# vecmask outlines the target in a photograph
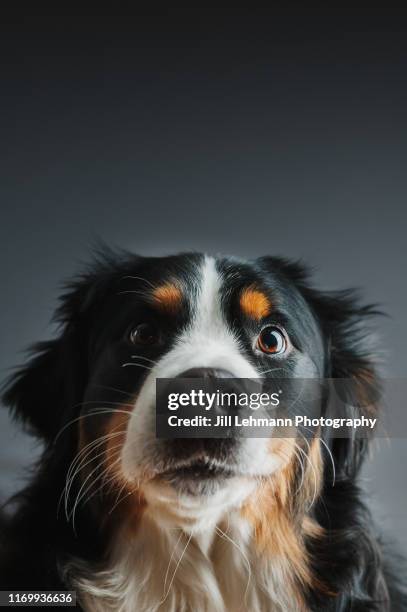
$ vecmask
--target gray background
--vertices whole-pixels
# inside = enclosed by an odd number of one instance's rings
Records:
[[[194,15],[99,17],[21,15],[3,21],[0,41],[2,62],[0,198],[1,374],[23,359],[22,348],[53,333],[49,323],[62,280],[77,270],[95,236],[148,255],[192,249],[252,256],[272,253],[302,258],[315,267],[315,284],[325,288],[363,287],[367,301],[379,302],[392,318],[377,321],[390,376],[406,377],[406,241],[407,149],[406,116],[406,27],[399,15],[345,15],[299,13],[297,7],[286,13],[198,20]],[[407,548],[406,507],[406,440],[394,440],[377,448],[363,474],[378,522]],[[19,487],[38,446],[13,426],[5,410],[0,412],[0,491],[3,498]]]

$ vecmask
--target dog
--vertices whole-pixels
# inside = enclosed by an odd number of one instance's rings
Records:
[[[45,447],[29,486],[13,498],[1,524],[0,587],[4,590],[75,590],[81,610],[156,612],[373,611],[407,610],[407,595],[391,568],[396,562],[395,552],[387,555],[363,501],[357,478],[369,443],[366,437],[333,437],[321,432],[307,439],[294,435],[286,438],[160,439],[155,435],[155,380],[221,374],[239,379],[345,379],[353,381],[345,404],[348,416],[377,415],[380,384],[369,325],[377,310],[362,304],[353,291],[323,292],[312,287],[307,269],[300,263],[269,255],[252,261],[190,253],[164,257],[143,257],[128,252],[107,250],[96,255],[84,272],[67,284],[58,309],[59,336],[35,346],[30,361],[7,382],[2,400],[33,434],[42,440]],[[330,414],[330,396],[321,397],[321,414]]]

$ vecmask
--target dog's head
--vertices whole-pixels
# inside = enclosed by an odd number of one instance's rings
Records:
[[[200,440],[165,440],[155,437],[155,384],[157,378],[204,376],[209,373],[238,378],[282,378],[287,379],[337,377],[354,380],[348,411],[361,411],[375,384],[375,372],[360,325],[373,311],[358,306],[350,293],[326,294],[310,288],[303,266],[268,256],[249,262],[236,259],[190,254],[157,258],[108,253],[70,286],[57,314],[62,327],[60,337],[35,347],[36,355],[14,378],[3,398],[45,441],[49,449],[66,435],[72,464],[67,477],[67,492],[76,491],[76,502],[97,501],[103,493],[119,504],[124,494],[137,497],[138,505],[151,506],[170,513],[184,500],[188,508],[219,507],[242,503],[261,482],[279,482],[279,496],[294,494],[287,484],[295,481],[308,460],[318,474],[318,486],[327,471],[322,455],[326,447],[332,453],[337,472],[347,473],[356,468],[365,448],[363,440],[327,440],[322,448],[317,438],[299,446],[294,436],[287,440],[239,438]]]

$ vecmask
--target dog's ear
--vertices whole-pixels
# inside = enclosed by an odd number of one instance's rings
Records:
[[[62,297],[55,319],[59,326],[59,335],[54,339],[34,345],[31,350],[31,359],[5,383],[2,398],[3,403],[11,409],[13,415],[24,423],[28,430],[47,441],[51,441],[60,429],[64,420],[70,419],[77,403],[81,401],[82,394],[87,376],[87,334],[89,323],[105,292],[113,265],[111,252],[110,259],[105,256],[102,262],[95,262],[89,270],[66,285],[67,290]]]
[[[377,342],[371,326],[374,317],[383,314],[373,305],[363,305],[357,291],[322,292],[312,287],[309,281],[310,274],[303,264],[279,258],[262,258],[262,263],[266,262],[270,268],[297,288],[311,309],[321,330],[325,347],[325,377],[333,380],[331,386],[332,393],[327,406],[327,416],[350,418],[365,416],[371,418],[377,418],[381,392],[378,365]],[[359,469],[368,444],[366,433],[359,435],[355,433],[352,438],[333,438],[327,441],[334,458],[336,474],[353,474]]]
[[[347,418],[378,418],[381,392],[381,384],[378,369],[379,364],[376,335],[371,327],[372,319],[381,313],[372,305],[361,305],[357,291],[343,291],[331,293],[315,293],[310,299],[317,316],[326,341],[326,376],[331,379],[331,392],[327,408],[327,416]],[[369,442],[369,436],[366,430],[361,431],[352,429],[347,438],[332,438],[329,443],[334,459],[337,474],[353,475],[359,470]]]
[[[80,370],[81,352],[76,346],[76,335],[73,329],[63,331],[59,338],[34,345],[31,350],[32,358],[7,381],[2,399],[3,403],[11,408],[13,415],[24,423],[30,432],[46,440],[50,440],[57,432],[60,425],[64,408],[75,403],[75,394],[78,381],[75,375],[75,371]]]

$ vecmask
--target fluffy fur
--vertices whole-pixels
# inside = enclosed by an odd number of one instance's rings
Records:
[[[251,262],[192,254],[154,259],[107,251],[69,286],[56,315],[61,329],[58,337],[34,347],[32,359],[7,383],[3,401],[28,428],[44,441],[44,451],[29,486],[12,500],[1,522],[0,589],[76,590],[82,610],[158,612],[314,611],[395,612],[407,609],[407,596],[389,565],[396,553],[385,552],[362,500],[357,478],[368,446],[366,438],[342,439],[316,436],[306,440],[298,435],[272,440],[156,440],[154,424],[155,378],[176,377],[193,368],[225,369],[235,378],[334,378],[351,380],[345,402],[349,416],[378,412],[379,383],[366,325],[375,312],[374,308],[360,305],[353,292],[323,293],[312,288],[303,265],[268,256]],[[257,338],[267,324],[282,331],[286,350],[280,355],[266,355],[259,350]],[[321,398],[321,413],[329,415],[334,408],[331,396]]]

